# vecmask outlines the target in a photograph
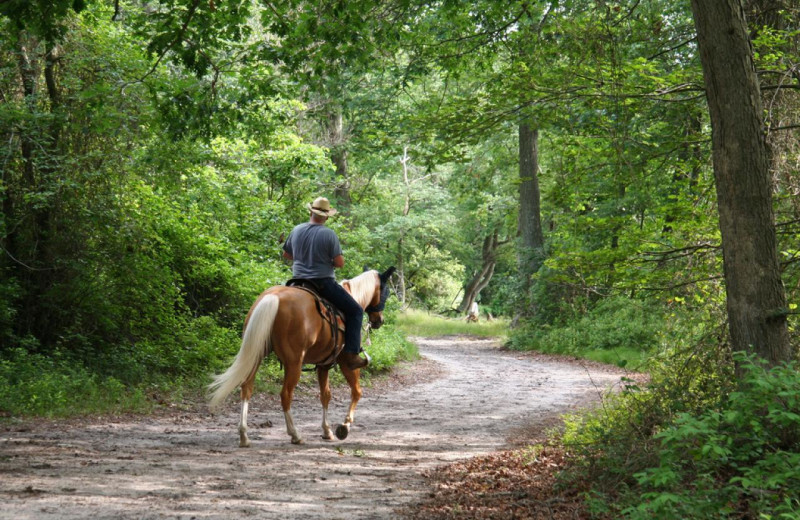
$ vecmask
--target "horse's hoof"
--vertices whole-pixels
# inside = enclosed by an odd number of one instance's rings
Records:
[[[333,433],[329,431],[320,436],[323,438],[321,439],[330,441],[334,439]]]
[[[304,444],[304,442],[302,438],[293,438],[291,441],[292,444],[299,445]]]
[[[246,448],[250,447],[251,444],[249,440],[241,440],[240,443],[239,447],[242,448]]]
[[[349,433],[349,426],[344,424],[342,424],[337,427],[335,432],[336,436],[339,440],[343,440],[346,439]]]

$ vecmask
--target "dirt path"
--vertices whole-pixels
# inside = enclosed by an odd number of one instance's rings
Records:
[[[396,510],[421,499],[428,491],[421,472],[436,465],[509,447],[509,437],[529,426],[551,421],[557,415],[596,398],[603,388],[619,381],[620,373],[542,357],[501,351],[492,341],[467,338],[417,339],[424,361],[404,368],[398,376],[365,391],[350,436],[344,441],[323,441],[320,437],[321,412],[315,395],[310,390],[296,397],[293,412],[305,445],[291,445],[286,433],[278,398],[260,394],[252,400],[249,418],[252,448],[238,449],[238,404],[231,398],[220,415],[211,415],[201,409],[80,424],[76,422],[42,422],[0,430],[0,519],[146,519],[151,518],[372,519],[397,517]],[[344,389],[333,390],[332,421],[344,419],[348,395]]]

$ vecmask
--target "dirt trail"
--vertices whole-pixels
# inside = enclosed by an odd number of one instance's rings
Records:
[[[364,391],[349,438],[342,442],[321,440],[321,411],[314,391],[299,392],[293,407],[296,425],[306,444],[290,445],[277,397],[257,394],[251,403],[249,419],[252,448],[238,449],[238,402],[230,398],[223,413],[212,415],[202,409],[87,423],[46,421],[0,429],[0,519],[147,519],[151,518],[372,519],[397,517],[396,509],[420,500],[428,490],[421,472],[433,466],[509,447],[509,437],[523,428],[553,420],[555,416],[595,399],[605,388],[619,381],[621,372],[546,358],[502,351],[492,341],[463,338],[416,339],[425,361],[406,366],[397,377]],[[335,389],[331,421],[343,420],[349,395],[346,389]]]

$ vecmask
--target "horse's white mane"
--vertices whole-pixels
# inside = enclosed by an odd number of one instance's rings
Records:
[[[379,273],[375,270],[365,271],[365,272],[350,280],[343,281],[342,284],[346,283],[349,285],[351,295],[364,309],[368,306],[374,295],[375,287],[377,286]]]

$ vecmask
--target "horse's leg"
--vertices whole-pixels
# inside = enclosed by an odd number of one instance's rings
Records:
[[[302,444],[303,442],[296,430],[290,410],[294,390],[300,379],[302,367],[302,363],[290,364],[286,363],[284,371],[284,380],[283,387],[281,391],[281,401],[286,423],[287,432],[291,437],[292,444]]]
[[[322,418],[322,429],[323,431],[322,438],[326,440],[333,440],[333,433],[328,422],[328,407],[331,400],[331,392],[329,382],[329,369],[318,368],[317,370],[320,393],[320,399],[322,406],[323,417]]]
[[[351,370],[341,366],[342,372],[351,389],[351,402],[344,423],[338,426],[336,430],[336,436],[341,440],[345,439],[349,433],[350,427],[354,421],[354,417],[356,406],[362,395],[359,378],[359,369]]]
[[[242,403],[240,423],[238,428],[240,436],[240,447],[250,447],[250,441],[247,435],[247,417],[249,406],[249,401],[253,394],[257,365],[256,367],[241,386],[241,399]]]

